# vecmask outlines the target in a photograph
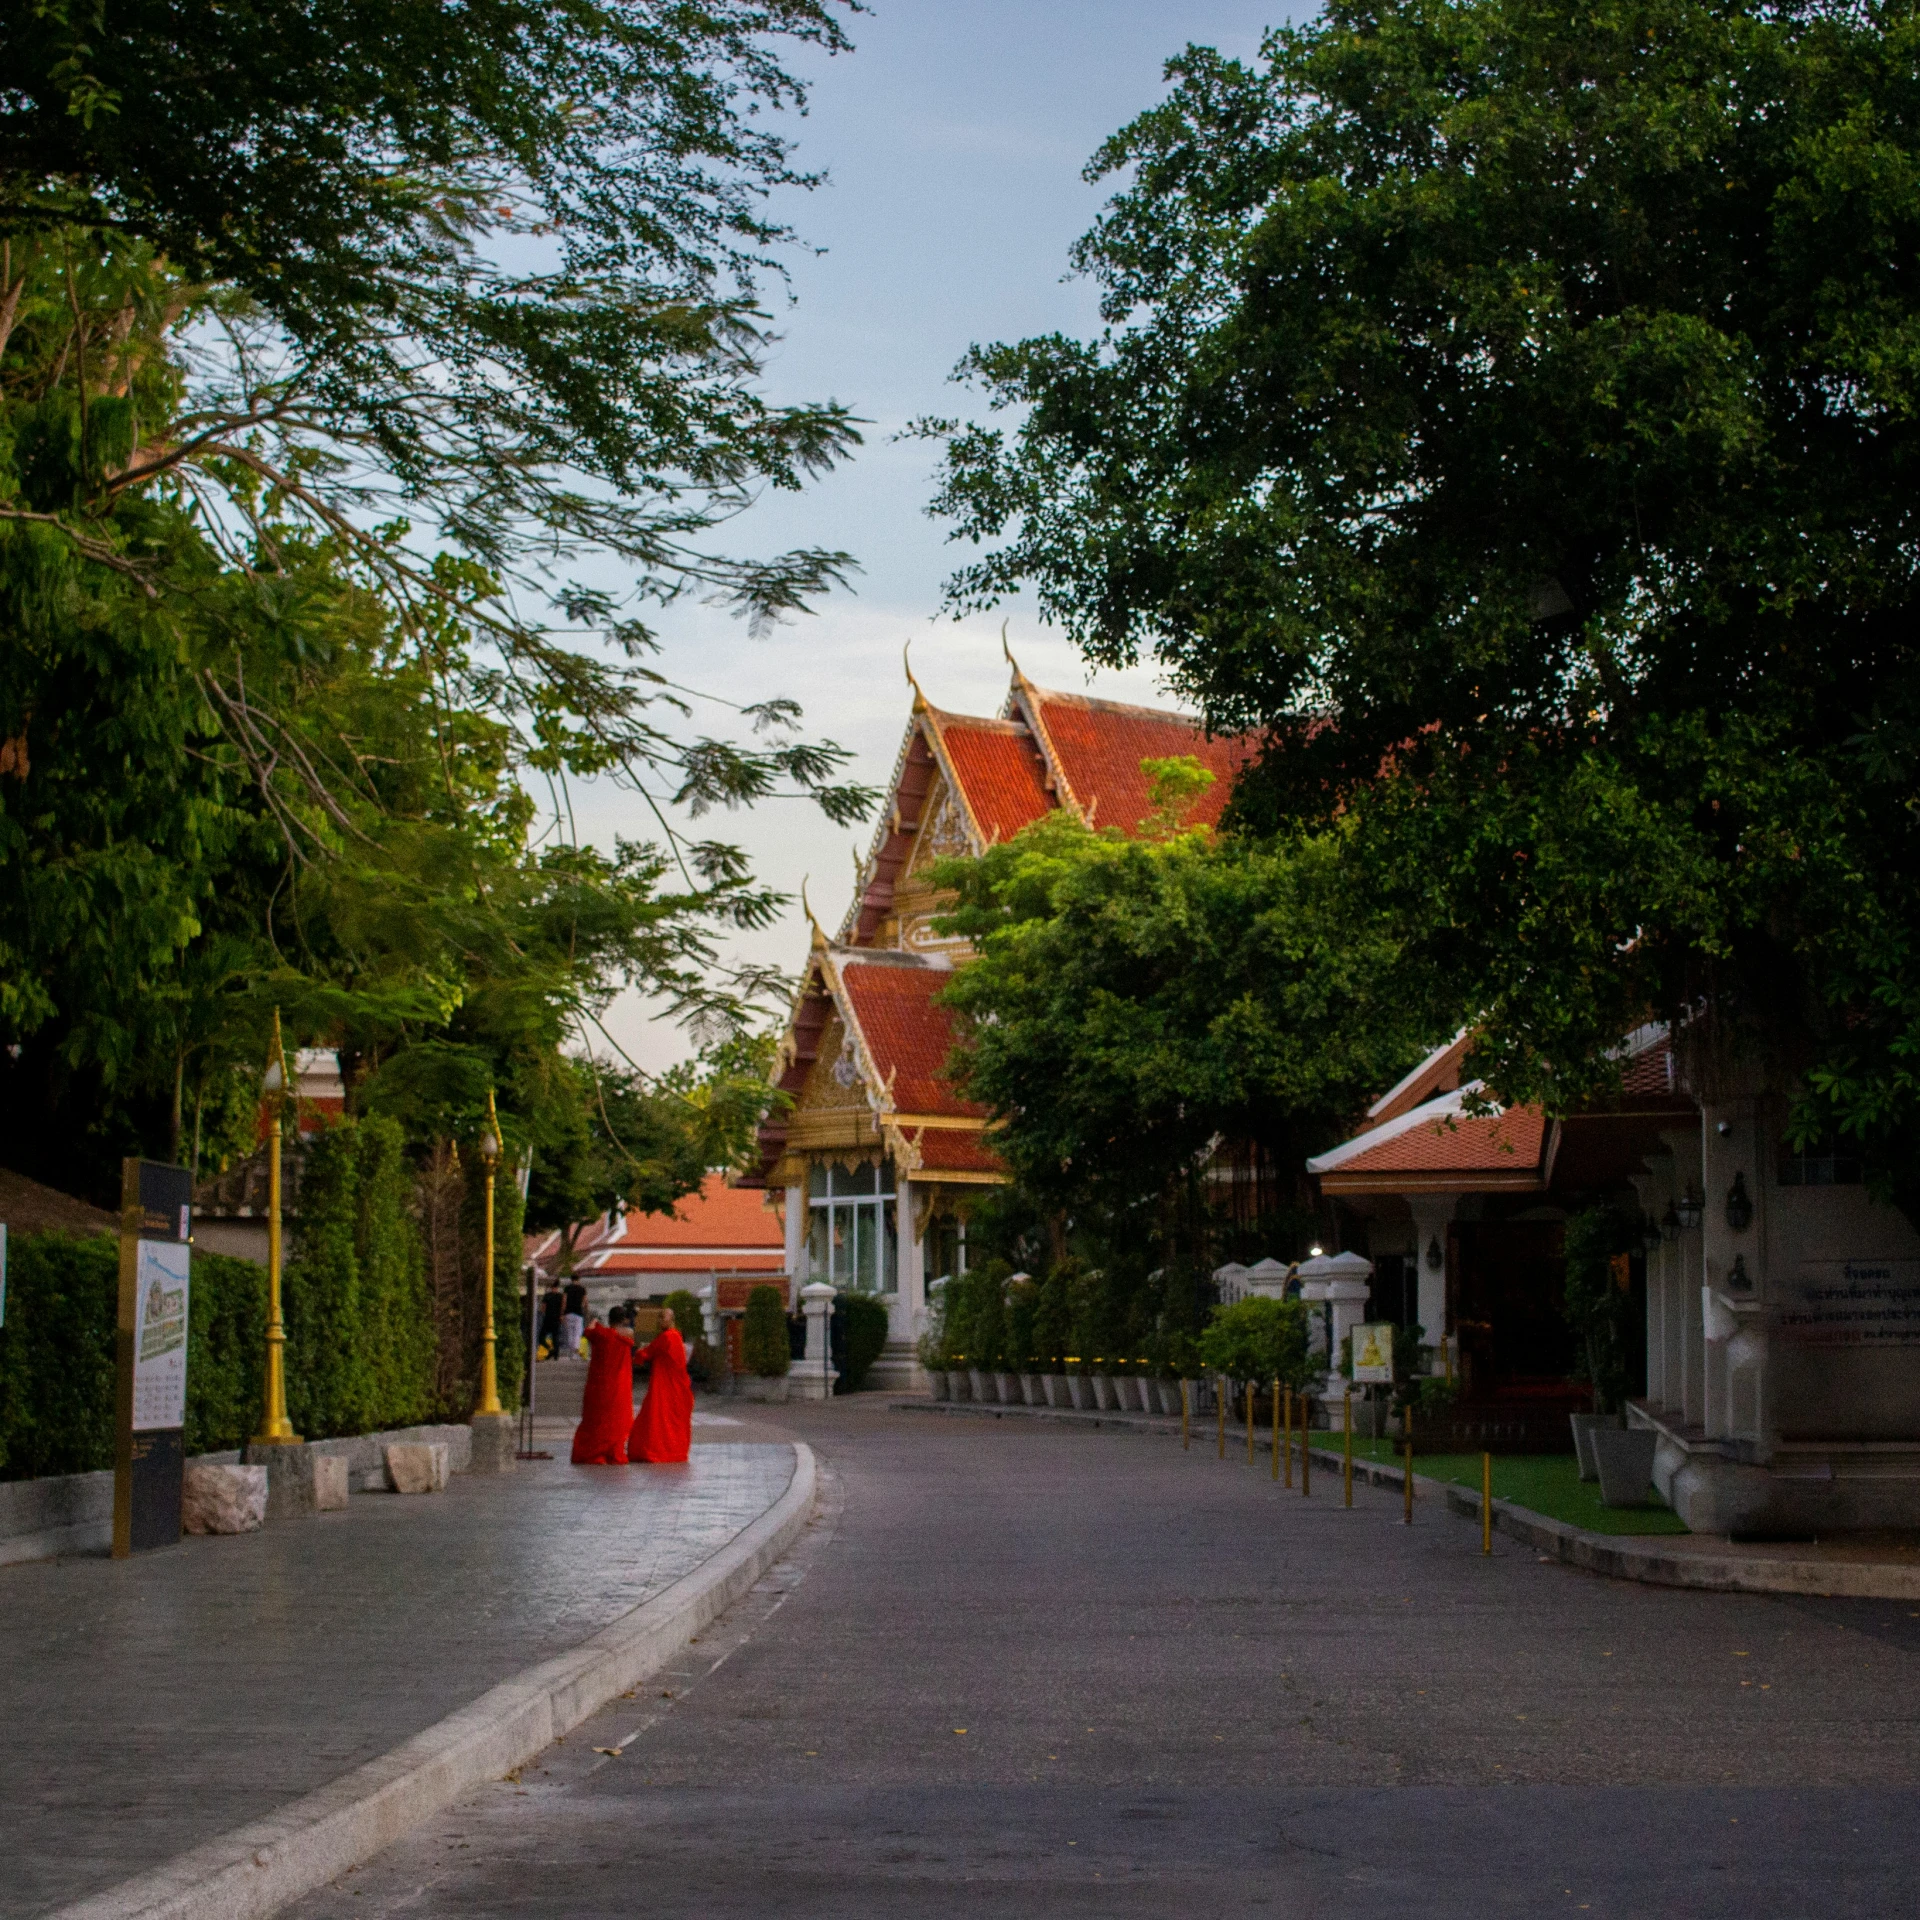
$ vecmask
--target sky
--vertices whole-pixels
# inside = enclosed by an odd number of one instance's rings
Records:
[[[781,208],[814,252],[794,254],[765,385],[776,401],[839,399],[865,419],[863,450],[804,494],[766,496],[726,530],[730,551],[770,553],[810,544],[852,552],[862,570],[812,614],[757,640],[723,610],[694,605],[671,609],[660,623],[666,676],[741,703],[786,694],[804,703],[806,732],[852,750],[851,776],[885,788],[910,711],[901,648],[911,639],[914,670],[931,703],[951,710],[994,713],[1007,692],[1000,623],[1024,672],[1039,684],[1155,704],[1166,699],[1151,668],[1090,675],[1069,642],[1022,601],[959,623],[941,613],[944,580],[967,555],[928,514],[937,449],[894,437],[916,416],[981,413],[979,399],[949,377],[969,344],[1060,330],[1087,337],[1098,329],[1093,288],[1066,275],[1070,243],[1090,226],[1111,188],[1087,185],[1081,170],[1102,140],[1164,94],[1163,62],[1189,42],[1252,58],[1265,28],[1289,16],[1280,0],[878,0],[852,23],[853,53],[791,62],[813,85],[809,114],[793,124],[799,166],[826,171],[827,184]],[[787,798],[700,823],[698,833],[743,845],[759,879],[793,898],[774,927],[732,940],[728,953],[796,972],[807,950],[800,885],[829,931],[840,923],[872,826],[836,827],[806,802]],[[605,1021],[612,1038],[641,1066],[655,1070],[688,1052],[687,1038],[636,996],[625,995]],[[575,786],[573,826],[583,840],[655,837],[641,801],[610,786]],[[698,723],[720,733],[728,716],[709,707]]]

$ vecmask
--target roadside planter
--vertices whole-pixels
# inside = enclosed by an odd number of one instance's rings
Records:
[[[1007,1372],[1000,1372],[995,1375],[995,1383],[1001,1404],[1014,1405],[1023,1404],[1025,1400],[1018,1375]]]
[[[750,1401],[769,1403],[785,1403],[789,1396],[789,1379],[787,1375],[772,1376],[736,1375],[738,1396]]]
[[[1590,1437],[1596,1428],[1623,1428],[1624,1416],[1587,1413],[1569,1415],[1579,1475],[1581,1481],[1592,1482],[1598,1478],[1598,1469]]]
[[[932,1398],[936,1401],[943,1401],[950,1398],[949,1377],[945,1371],[928,1370],[927,1377]]]
[[[1163,1378],[1157,1382],[1161,1413],[1176,1416],[1181,1412],[1181,1382],[1175,1378]]]
[[[1598,1426],[1590,1431],[1589,1442],[1596,1461],[1602,1504],[1614,1507],[1631,1507],[1643,1504],[1651,1488],[1658,1434],[1651,1429]]]
[[[1049,1407],[1065,1409],[1073,1404],[1069,1379],[1064,1375],[1048,1375],[1044,1380],[1046,1403]]]
[[[1044,1378],[1038,1374],[1030,1373],[1021,1376],[1021,1384],[1026,1405],[1040,1407],[1047,1405],[1046,1384]]]
[[[1068,1377],[1068,1382],[1071,1404],[1075,1410],[1089,1410],[1095,1405],[1093,1383],[1090,1376],[1076,1374]]]
[[[1093,1403],[1096,1410],[1105,1411],[1118,1410],[1115,1382],[1110,1375],[1096,1374],[1090,1377],[1093,1390]]]
[[[967,1374],[971,1390],[971,1398],[978,1403],[991,1403],[997,1397],[991,1386],[991,1375],[972,1367]]]
[[[944,1375],[947,1397],[956,1402],[963,1402],[971,1398],[971,1388],[968,1376],[964,1371],[949,1369]]]

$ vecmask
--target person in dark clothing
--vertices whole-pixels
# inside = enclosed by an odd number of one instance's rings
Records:
[[[541,1296],[537,1344],[546,1348],[551,1356],[558,1357],[561,1351],[563,1303],[563,1293],[557,1281],[552,1281]]]
[[[563,1292],[562,1337],[561,1353],[570,1358],[578,1355],[584,1331],[586,1307],[586,1287],[576,1279],[570,1279]]]

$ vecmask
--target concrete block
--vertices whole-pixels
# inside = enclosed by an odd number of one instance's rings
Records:
[[[304,1443],[278,1444],[251,1442],[246,1450],[246,1463],[264,1469],[267,1477],[266,1521],[276,1524],[312,1513],[314,1505],[312,1449]]]
[[[182,1528],[187,1533],[229,1535],[259,1530],[266,1517],[269,1495],[269,1472],[265,1466],[192,1464],[183,1469]]]
[[[350,1473],[348,1458],[338,1454],[316,1454],[312,1461],[313,1483],[313,1505],[317,1511],[343,1510],[348,1506]]]
[[[505,1472],[515,1468],[517,1451],[517,1421],[511,1414],[477,1415],[472,1419],[468,1470],[476,1474]]]
[[[448,1477],[448,1447],[437,1443],[400,1443],[386,1446],[384,1456],[389,1484],[396,1493],[419,1494],[444,1491]]]

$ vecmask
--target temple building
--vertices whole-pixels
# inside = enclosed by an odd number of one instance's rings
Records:
[[[980,854],[1053,810],[1064,810],[1090,825],[1136,831],[1153,811],[1145,760],[1191,755],[1217,776],[1186,817],[1193,824],[1216,824],[1252,746],[1247,741],[1209,738],[1189,716],[1037,688],[1014,667],[1006,706],[994,719],[953,714],[931,707],[914,683],[912,711],[879,824],[844,921],[832,939],[817,924],[776,1071],[792,1105],[761,1128],[759,1157],[741,1183],[782,1191],[787,1275],[794,1294],[811,1280],[876,1293],[891,1305],[892,1335],[872,1378],[884,1386],[918,1384],[914,1342],[923,1328],[929,1281],[964,1270],[967,1203],[1005,1178],[983,1109],[959,1097],[944,1074],[954,1035],[938,994],[970,949],[935,926],[947,902],[928,876],[940,857]]]
[[[1665,1026],[1647,1025],[1623,1042],[1619,1094],[1558,1119],[1528,1106],[1481,1112],[1483,1089],[1465,1076],[1468,1034],[1439,1049],[1373,1106],[1360,1133],[1306,1163],[1343,1223],[1343,1243],[1366,1248],[1374,1262],[1372,1313],[1420,1328],[1462,1390],[1455,1421],[1496,1443],[1563,1445],[1576,1354],[1561,1308],[1564,1224],[1572,1211],[1601,1204],[1639,1210],[1640,1247],[1618,1261],[1618,1282],[1631,1294],[1628,1423],[1656,1432],[1655,1485],[1695,1532],[1790,1536],[1920,1524],[1920,1234],[1897,1208],[1873,1202],[1845,1150],[1798,1151],[1785,1140],[1787,1101],[1778,1095],[1703,1096],[1688,1085]]]

